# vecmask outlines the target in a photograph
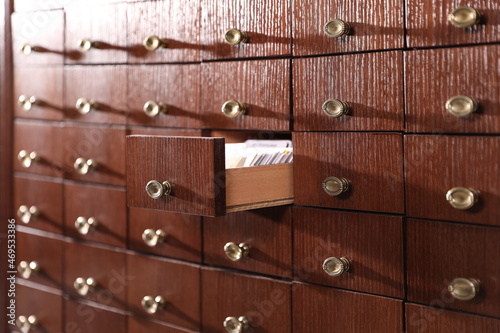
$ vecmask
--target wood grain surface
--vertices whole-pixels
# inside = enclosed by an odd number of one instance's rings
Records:
[[[184,136],[201,137],[203,133],[201,129],[187,129],[165,128],[150,127],[136,126],[127,126],[127,135],[146,135],[169,136]]]
[[[129,332],[140,333],[195,333],[193,331],[172,326],[159,322],[154,322],[150,320],[145,319],[134,316],[128,316],[128,324]]]
[[[64,322],[65,332],[78,332],[82,333],[101,332],[127,332],[127,316],[124,314],[107,310],[87,304],[73,301],[71,300],[64,300]]]
[[[39,322],[36,330],[43,332],[62,332],[62,320],[63,300],[62,295],[43,291],[17,284],[16,287],[16,317],[23,315],[27,317],[31,315],[35,315]],[[8,325],[10,329],[12,326]],[[14,332],[18,332],[16,329]]]

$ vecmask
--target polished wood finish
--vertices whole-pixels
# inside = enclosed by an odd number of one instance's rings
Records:
[[[341,53],[370,50],[377,50],[402,48],[404,43],[403,2],[398,0],[364,0],[355,2],[336,0],[324,0],[314,1],[298,0],[293,2],[293,55],[303,55],[333,53]],[[339,38],[328,37],[323,31],[324,24],[332,19],[340,19],[350,24],[351,30],[350,35]]]
[[[291,333],[291,283],[261,277],[238,274],[206,268],[202,270],[202,303],[203,324],[202,331],[208,333],[224,331],[223,323],[226,317],[232,316],[237,317],[244,316],[248,319],[252,333],[272,332],[277,333]],[[300,331],[305,333],[307,330]]]
[[[290,60],[284,59],[280,60],[264,60],[241,62],[215,62],[202,64],[202,83],[204,87],[210,87],[210,89],[202,89],[202,104],[204,108],[202,114],[203,126],[207,128],[220,129],[256,129],[279,130],[285,131],[290,129],[290,117],[291,111],[289,86],[291,81],[290,66]],[[221,112],[222,105],[229,100],[234,100],[247,105],[247,112],[234,118],[229,118]]]
[[[293,64],[294,79],[293,81],[294,129],[300,131],[347,131],[351,130],[362,131],[400,131],[404,129],[403,78],[403,63],[402,52],[384,52],[328,57],[294,59]],[[322,104],[329,99],[335,99],[349,103],[350,110],[348,114],[338,118],[331,118],[322,111]]]
[[[432,0],[414,1],[406,0],[406,35],[408,47],[436,46],[464,44],[471,44],[500,41],[500,32],[498,28],[500,21],[498,13],[500,9],[500,5],[497,1],[479,0],[473,0],[465,2],[458,0],[448,0],[444,1]],[[448,20],[448,15],[456,8],[461,6],[468,6],[473,8],[480,12],[482,17],[478,25],[468,28],[458,28],[452,25]]]
[[[294,174],[295,204],[336,208],[397,213],[404,213],[403,164],[403,142],[401,134],[369,133],[293,133],[294,159]],[[344,177],[350,182],[348,191],[338,196],[329,196],[322,188],[322,184],[325,179],[331,177]]]
[[[127,127],[127,135],[146,135],[151,136],[149,135],[166,136],[186,136],[199,137],[203,136],[203,131],[200,129],[184,129],[166,128],[144,127]]]
[[[50,10],[53,9],[63,9],[63,4],[68,1],[41,0],[14,0],[14,9],[16,12],[29,11]]]
[[[337,332],[386,332],[396,333],[403,332],[403,306],[402,301],[383,297],[370,295],[330,288],[299,283],[293,283],[292,289],[293,305],[293,326],[295,332],[328,332],[333,330]]]
[[[84,333],[107,332],[127,332],[127,316],[122,313],[107,310],[87,304],[73,301],[71,300],[65,300],[64,305],[64,321],[65,332],[69,333],[75,332]]]
[[[436,136],[428,135],[407,135],[405,139],[405,179],[407,216],[494,225],[500,225],[500,180],[498,176],[498,166],[500,162],[500,137],[492,137]],[[479,194],[477,203],[471,208],[467,210],[454,209],[446,200],[447,191],[455,187],[474,188]]]
[[[204,264],[226,267],[256,272],[268,275],[275,275],[287,278],[292,278],[292,232],[291,227],[292,221],[291,206],[277,207],[229,214],[225,217],[211,218],[204,219],[203,228],[204,250]],[[233,242],[237,244],[244,243],[248,245],[250,249],[248,255],[239,261],[232,261],[225,254],[224,247],[227,242]]]
[[[142,318],[134,316],[128,316],[128,331],[136,333],[194,333],[194,331],[183,329],[176,327],[171,326],[160,322],[155,322]]]
[[[412,132],[453,133],[500,133],[500,46],[496,45],[474,47],[422,50],[405,53],[406,83],[406,115],[407,129]],[[457,95],[465,95],[479,101],[479,110],[471,115],[463,118],[456,117],[447,112],[445,105],[448,99]]]
[[[127,265],[129,273],[135,276],[128,286],[128,308],[136,314],[145,316],[148,315],[143,308],[140,301],[147,295],[154,297],[161,296],[165,297],[166,304],[164,309],[159,309],[156,314],[149,315],[150,317],[190,329],[199,331],[201,318],[200,309],[200,277],[199,266],[165,259],[159,259],[131,254],[127,255]]]

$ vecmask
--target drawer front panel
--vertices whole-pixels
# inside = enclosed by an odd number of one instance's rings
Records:
[[[500,46],[496,45],[476,47],[411,51],[405,54],[406,82],[406,118],[408,130],[412,132],[427,132],[440,133],[444,132],[457,133],[500,133]],[[449,112],[446,107],[449,100],[453,106],[454,97],[460,95],[475,99],[479,103],[476,111],[472,114],[461,116],[456,116]]]
[[[231,213],[224,217],[204,219],[204,262],[209,265],[214,265],[256,272],[271,275],[275,275],[292,278],[292,255],[291,206],[271,208],[244,212]],[[248,254],[239,260],[233,261],[236,257],[228,250],[233,259],[226,255],[225,247],[230,241],[238,245],[242,243],[249,247]]]
[[[78,332],[82,333],[105,332],[127,332],[127,316],[123,314],[106,310],[74,301],[66,300],[64,309],[65,315],[65,332]]]
[[[370,131],[390,131],[403,130],[404,126],[403,87],[403,65],[402,52],[387,52],[315,58],[296,59],[293,63],[294,81],[294,129],[301,131],[343,131],[347,130]],[[344,102],[349,105],[349,112],[339,117],[335,112],[332,117],[322,109],[331,105],[327,101],[332,99]]]
[[[408,250],[408,299],[421,303],[434,305],[434,302],[438,302],[439,306],[498,317],[500,316],[500,284],[497,279],[500,274],[500,262],[499,258],[500,250],[500,230],[487,227],[469,226],[440,222],[417,220],[409,220],[407,224]],[[456,300],[448,290],[448,285],[456,278],[475,279],[479,281],[479,293],[470,301]]]
[[[366,292],[395,297],[404,298],[404,269],[403,246],[403,231],[402,218],[389,216],[348,213],[295,207],[294,212],[294,263],[295,279]],[[328,275],[323,267],[324,262],[329,258],[334,258],[338,259],[342,257],[348,259],[350,266],[346,272],[329,272],[341,275],[333,276]]]
[[[404,213],[403,164],[403,147],[402,136],[398,134],[352,133],[294,133],[293,137],[294,155],[294,182],[295,204],[303,205],[396,213]],[[345,178],[349,183],[347,191],[336,196],[330,195],[322,189],[322,184],[328,177]]]
[[[126,191],[122,188],[113,188],[101,186],[87,185],[66,182],[64,186],[65,196],[65,226],[67,235],[71,237],[110,245],[120,247],[126,247],[127,227],[126,196]]]
[[[129,247],[136,250],[164,256],[177,258],[195,262],[201,262],[202,258],[202,240],[201,217],[190,215],[173,213],[147,209],[135,208],[131,207],[129,210]],[[152,235],[153,231],[155,235],[152,240],[148,235]]]
[[[200,77],[201,65],[171,65],[139,66],[129,67],[128,73],[129,93],[128,102],[130,110],[129,124],[134,125],[139,125],[169,127],[194,128],[200,128],[200,111],[202,106],[200,103],[201,94]],[[145,113],[145,107],[148,102],[153,102],[152,107],[163,103],[166,107],[165,113],[161,112],[155,112]]]
[[[141,256],[129,254],[127,257],[127,266],[130,273],[135,275],[135,279],[130,284],[128,288],[128,302],[129,310],[142,315],[146,315],[145,309],[141,303],[147,295],[156,299],[158,295],[165,299],[165,306],[158,309],[156,313],[148,314],[153,318],[198,331],[200,328],[200,308],[198,305],[200,302],[200,275],[199,266],[162,259],[157,259]]]
[[[71,67],[67,66],[64,71],[65,75],[65,89],[64,100],[66,115],[66,119],[81,122],[111,124],[125,124],[127,117],[127,73],[125,67],[117,66],[73,66]]]
[[[358,51],[402,48],[404,43],[403,2],[398,0],[365,0],[353,2],[336,0],[330,0],[310,1],[300,0],[294,2],[293,18],[294,22],[293,29],[294,55],[301,55],[335,53],[342,53]],[[350,25],[350,31],[347,36],[335,37],[330,37],[324,33],[324,25],[332,19],[339,19]]]
[[[204,132],[200,129],[185,129],[165,128],[143,127],[128,127],[127,130],[127,135],[145,135],[150,136],[154,135],[159,136],[180,136],[201,137]]]
[[[473,137],[412,135],[405,137],[405,173],[407,212],[407,216],[495,225],[500,225],[500,212],[497,208],[500,204],[500,181],[498,177],[498,165],[500,165],[500,138],[494,137]],[[447,200],[447,192],[455,187],[471,188],[476,191],[478,200],[471,208],[464,210],[454,208]]]
[[[177,327],[174,327],[163,324],[157,322],[153,322],[146,319],[142,319],[135,316],[128,316],[128,322],[129,332],[140,333],[194,333],[193,331],[181,329]]]
[[[202,294],[203,331],[208,333],[225,331],[223,323],[227,317],[238,317],[243,316],[247,318],[252,332],[257,333],[269,332],[278,333],[291,332],[291,288],[290,283],[259,277],[253,277],[214,270],[204,269],[202,273]]]

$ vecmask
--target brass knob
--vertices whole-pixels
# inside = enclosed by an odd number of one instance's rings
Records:
[[[152,297],[154,296],[146,296],[142,299],[141,304],[145,311],[150,314],[155,314],[159,310],[164,309],[165,305],[165,301],[164,297],[160,296]]]
[[[233,261],[238,261],[249,254],[249,247],[247,244],[243,243],[237,244],[233,242],[229,242],[224,246],[224,250],[228,258]]]
[[[167,41],[156,36],[152,35],[145,38],[143,42],[144,47],[149,51],[155,51],[160,48],[165,48],[169,47]]]
[[[159,244],[164,242],[166,237],[166,233],[163,230],[159,229],[155,231],[154,229],[145,229],[142,235],[142,238],[146,245],[153,247],[157,246]]]
[[[30,96],[22,95],[18,97],[18,103],[24,111],[28,111],[32,109],[33,106],[39,104],[39,103],[38,99],[34,96],[28,97]]]
[[[459,117],[466,117],[470,115],[478,110],[479,102],[475,99],[467,96],[459,95],[451,98],[446,102],[445,107],[448,112],[454,116]]]
[[[29,153],[25,150],[21,150],[18,155],[18,159],[22,165],[22,166],[26,168],[30,168],[32,165],[34,163],[39,160],[39,157],[37,153],[33,151],[34,152]]]
[[[248,37],[247,33],[234,28],[232,28],[225,31],[224,38],[225,42],[230,45],[236,45],[241,43],[245,43],[248,41]]]
[[[350,267],[350,260],[344,257],[339,258],[333,257],[332,257],[325,259],[322,266],[324,271],[329,275],[332,276],[336,277],[342,275],[343,273],[348,271]]]
[[[74,282],[74,287],[78,294],[82,296],[86,296],[89,292],[93,291],[97,287],[97,283],[94,278],[90,277],[86,279],[81,277],[78,277]]]
[[[98,222],[95,218],[91,217],[87,219],[87,218],[79,216],[75,222],[75,228],[77,229],[79,233],[83,235],[88,235],[89,231],[96,230],[97,226],[98,226]]]
[[[337,196],[345,192],[349,189],[349,182],[346,178],[328,177],[323,181],[322,186],[325,192],[329,195],[333,196]]]
[[[98,104],[96,101],[87,99],[85,98],[79,98],[76,103],[75,106],[79,113],[82,114],[86,114],[90,112],[91,110],[96,109],[98,108]]]
[[[326,22],[323,28],[325,34],[329,37],[338,38],[349,34],[350,30],[350,25],[347,23],[339,19],[333,19],[327,22]]]
[[[28,224],[31,220],[33,218],[39,215],[40,212],[36,206],[33,206],[29,207],[25,205],[21,205],[18,209],[17,214],[23,223]]]
[[[453,207],[457,209],[464,210],[471,209],[478,200],[479,195],[474,189],[461,187],[456,187],[449,190],[446,194],[446,199],[450,204]]]
[[[228,333],[241,333],[247,331],[250,327],[249,322],[247,318],[243,316],[241,316],[237,318],[235,317],[227,317],[224,321],[223,326],[224,324],[224,327]]]
[[[229,100],[224,103],[221,109],[222,113],[226,116],[230,118],[233,118],[246,113],[247,109],[246,105],[233,100]]]
[[[475,9],[467,6],[463,6],[455,9],[449,14],[448,18],[451,23],[456,27],[462,28],[466,28],[475,25],[479,23],[481,18],[481,13]]]
[[[23,44],[20,50],[21,52],[22,53],[27,56],[31,54],[33,52],[37,52],[41,49],[40,48],[36,46],[31,46],[30,44],[24,43],[26,44]]]
[[[326,101],[322,104],[322,109],[325,114],[330,117],[337,118],[342,116],[348,113],[350,109],[350,107],[348,103],[335,99],[330,99]]]
[[[448,284],[448,290],[455,299],[460,300],[466,301],[471,300],[478,294],[480,289],[480,285],[479,281],[475,279],[460,278],[456,278]]]
[[[18,266],[17,269],[20,275],[25,279],[29,279],[32,275],[32,274],[36,274],[39,270],[40,268],[37,262],[36,261],[32,261],[28,263],[27,261],[21,261]]]
[[[164,103],[152,101],[150,100],[151,101],[147,101],[144,105],[143,110],[147,116],[152,117],[154,117],[161,113],[167,113],[167,107]]]
[[[36,316],[32,315],[28,316],[30,317],[23,316],[19,316],[16,321],[16,324],[22,333],[28,333],[32,327],[36,327],[38,324],[38,320]]]
[[[164,195],[168,195],[171,193],[172,189],[171,185],[168,181],[164,181],[163,184],[156,180],[152,180],[147,183],[146,187],[146,191],[149,196],[154,199],[158,199],[162,197]]]
[[[77,41],[77,47],[80,52],[84,53],[89,51],[90,49],[95,48],[99,48],[99,44],[98,42],[94,42],[88,39],[81,39]]]
[[[92,159],[77,158],[74,164],[74,168],[79,174],[84,175],[95,170],[97,166],[97,163]]]

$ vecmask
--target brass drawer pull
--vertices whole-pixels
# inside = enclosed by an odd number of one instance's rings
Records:
[[[163,103],[150,100],[151,101],[147,101],[144,105],[143,110],[147,116],[151,117],[155,117],[161,113],[166,114],[167,112],[167,106]]]
[[[465,210],[469,209],[474,206],[477,202],[479,198],[478,192],[473,189],[461,187],[456,187],[449,190],[446,194],[446,199],[450,204],[453,207],[460,210]]]
[[[166,232],[160,229],[159,229],[155,231],[154,229],[146,229],[142,234],[142,238],[146,245],[151,246],[149,247],[154,247],[164,242],[166,237]]]
[[[247,244],[243,243],[238,244],[233,242],[229,242],[224,246],[224,250],[228,258],[233,261],[238,261],[249,254],[249,247]]]
[[[244,103],[240,103],[234,100],[229,100],[224,103],[221,109],[222,113],[226,116],[230,118],[233,118],[246,113],[247,109],[246,105]]]
[[[152,35],[145,38],[143,42],[144,47],[149,51],[155,51],[160,48],[167,48],[168,44],[166,40],[162,39],[157,36]]]
[[[40,103],[40,101],[34,96],[28,97],[30,96],[25,95],[21,95],[18,99],[18,103],[20,106],[24,111],[28,111],[31,110],[34,105],[39,105]]]
[[[26,55],[27,56],[31,54],[33,52],[38,52],[42,49],[40,47],[29,45],[31,44],[24,43],[26,44],[23,44],[20,50],[22,54]]]
[[[340,276],[345,272],[347,272],[350,268],[350,261],[349,259],[344,257],[339,258],[333,257],[329,257],[331,258],[328,258],[324,261],[322,266],[324,271],[329,275],[335,277]]]
[[[28,333],[31,329],[33,327],[37,327],[39,323],[37,318],[35,315],[31,315],[28,317],[22,315],[17,318],[16,323],[17,327],[19,328],[22,333]]]
[[[146,296],[142,299],[141,304],[145,311],[150,314],[154,314],[158,312],[158,310],[164,309],[165,307],[165,302],[166,304],[164,297],[160,296],[152,297],[154,296]]]
[[[37,153],[33,151],[29,153],[25,150],[21,150],[18,154],[18,159],[22,165],[22,166],[26,168],[30,168],[33,164],[33,163],[37,162],[40,158]]]
[[[97,166],[97,163],[92,159],[87,159],[89,160],[79,157],[81,158],[76,159],[74,166],[75,171],[81,175],[85,175],[95,170]]]
[[[448,284],[448,290],[455,299],[460,300],[466,301],[471,300],[478,294],[480,289],[480,285],[479,281],[475,279],[460,278],[456,278]]]
[[[87,52],[93,48],[99,48],[99,42],[92,41],[88,39],[81,39],[77,41],[77,47],[79,51],[83,53]]]
[[[342,116],[348,114],[350,107],[348,103],[335,99],[330,99],[326,101],[322,104],[322,109],[325,114],[330,117],[337,118]]]
[[[226,31],[224,35],[224,40],[227,44],[232,45],[237,45],[242,43],[246,43],[248,40],[248,35],[247,33],[234,28],[233,28],[226,30]]]
[[[87,218],[81,216],[80,215],[75,222],[75,227],[79,233],[83,235],[87,235],[90,231],[96,230],[98,226],[98,222],[95,218],[91,217],[87,219]]]
[[[451,23],[456,27],[462,28],[466,28],[475,25],[479,23],[481,19],[481,13],[475,9],[471,7],[466,6],[462,6],[455,9],[449,14],[448,18]]]
[[[249,322],[247,318],[243,316],[241,316],[237,318],[235,317],[227,317],[224,321],[223,325],[224,327],[228,333],[242,333],[246,331],[250,328]]]
[[[333,19],[327,22],[326,22],[323,28],[324,32],[328,37],[337,38],[341,37],[345,35],[348,35],[350,31],[350,25],[347,23],[339,19]]]
[[[40,269],[39,265],[36,261],[32,261],[28,263],[27,261],[21,261],[18,266],[17,270],[21,276],[25,279],[29,279],[32,275],[36,274]]]
[[[475,99],[467,96],[459,95],[451,98],[446,102],[445,107],[448,112],[452,115],[458,117],[466,117],[470,115],[478,110],[479,102]]]
[[[322,187],[327,194],[333,196],[337,196],[345,192],[349,189],[349,182],[346,178],[328,177],[322,182]]]
[[[29,207],[25,205],[21,205],[17,210],[17,214],[21,221],[26,224],[30,223],[32,219],[39,215],[40,213],[37,207],[33,205],[34,206]]]
[[[94,278],[90,277],[86,279],[81,277],[78,277],[74,282],[74,287],[78,294],[82,296],[86,296],[89,292],[94,291],[97,286],[97,282]]]
[[[79,98],[76,103],[75,106],[79,113],[82,114],[86,114],[90,112],[91,110],[96,109],[98,108],[98,104],[96,101],[87,99],[88,98]]]
[[[162,183],[156,180],[152,180],[147,183],[146,187],[146,191],[149,196],[154,199],[158,199],[162,197],[164,195],[170,195],[172,188],[171,184],[167,181],[165,181]]]

